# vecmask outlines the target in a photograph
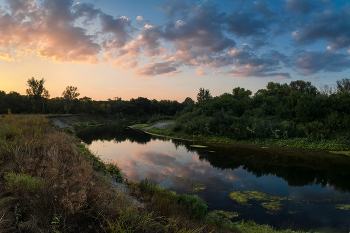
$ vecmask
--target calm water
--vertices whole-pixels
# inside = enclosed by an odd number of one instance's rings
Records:
[[[207,202],[210,210],[221,210],[236,212],[240,215],[231,220],[235,221],[251,219],[260,224],[268,224],[280,229],[322,230],[326,232],[350,232],[350,210],[345,210],[334,208],[340,204],[350,205],[350,158],[345,156],[327,157],[320,157],[320,152],[307,152],[299,150],[277,150],[254,148],[239,148],[211,146],[204,148],[190,147],[194,142],[166,139],[145,134],[141,131],[114,127],[97,127],[83,131],[78,135],[88,146],[91,150],[99,155],[106,161],[116,161],[122,170],[123,177],[134,181],[138,181],[146,178],[180,193],[197,194]],[[270,200],[249,200],[246,204],[242,204],[230,198],[230,193],[238,191],[259,191],[273,196],[288,197],[289,200],[279,201],[283,206],[282,210],[274,211],[268,210],[261,205],[264,201],[269,204]]]

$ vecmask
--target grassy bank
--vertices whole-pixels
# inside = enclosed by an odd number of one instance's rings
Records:
[[[250,145],[264,147],[280,147],[284,148],[307,149],[317,149],[333,151],[350,151],[350,146],[348,143],[337,140],[325,140],[315,141],[305,138],[276,139],[262,139],[240,140],[235,140],[231,138],[223,136],[213,135],[190,135],[183,132],[180,129],[179,123],[177,123],[165,128],[152,128],[145,131],[153,134],[162,135],[174,138],[179,138],[187,140],[200,141],[218,143],[234,143]]]
[[[41,115],[9,115],[0,116],[0,232],[114,232],[278,232],[267,226],[262,226],[252,223],[231,223],[227,216],[221,213],[209,212],[204,202],[196,196],[186,195],[180,195],[146,181],[129,184],[130,192],[137,198],[144,201],[144,208],[135,206],[131,197],[111,187],[111,179],[121,180],[119,168],[114,164],[105,164],[99,158],[95,156],[73,136],[66,134],[64,130],[58,130],[50,120]]]

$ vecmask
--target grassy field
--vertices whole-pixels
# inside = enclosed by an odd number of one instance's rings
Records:
[[[205,202],[196,196],[177,194],[145,180],[138,183],[129,183],[130,193],[144,202],[144,208],[136,207],[128,195],[112,188],[110,179],[122,180],[119,169],[116,164],[105,164],[99,158],[95,156],[73,135],[69,135],[63,130],[57,129],[50,120],[41,115],[10,115],[0,115],[0,232],[111,232],[203,232],[278,232],[267,226],[263,226],[248,222],[233,223],[224,215],[214,212],[208,212]],[[280,232],[293,232],[288,230]]]

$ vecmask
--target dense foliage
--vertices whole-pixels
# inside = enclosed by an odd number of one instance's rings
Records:
[[[120,115],[121,114],[140,116],[163,115],[174,115],[189,104],[187,102],[179,103],[178,101],[164,100],[152,100],[142,97],[134,98],[128,101],[120,98],[109,99],[106,101],[95,101],[88,97],[77,98],[71,99],[67,104],[67,98],[59,97],[48,99],[40,98],[41,109],[38,105],[38,101],[34,101],[34,97],[20,94],[16,92],[5,93],[4,91],[0,91],[0,114],[7,114],[9,110],[14,114],[23,113],[35,113],[58,114],[65,114],[69,110],[70,114],[116,114]]]
[[[225,93],[217,97],[202,99],[195,104],[188,105],[181,113],[177,120],[177,124],[174,128],[174,131],[196,136],[207,136],[211,137],[216,136],[226,137],[234,140],[269,139],[288,140],[294,138],[304,138],[311,142],[321,142],[327,140],[336,140],[337,143],[349,145],[350,137],[350,100],[349,79],[344,79],[337,82],[336,88],[332,89],[328,87],[324,87],[319,90],[309,82],[299,80],[284,84],[269,82],[266,89],[260,89],[251,97],[252,92],[243,88],[237,87],[233,89],[232,93]],[[324,149],[333,149],[328,147]],[[206,93],[210,96],[210,92]]]

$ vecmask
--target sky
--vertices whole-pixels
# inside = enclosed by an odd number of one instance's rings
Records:
[[[346,0],[200,0],[45,0],[0,0],[0,90],[7,92],[14,91],[25,95],[27,80],[33,77],[38,80],[45,79],[45,86],[52,98],[59,97],[67,86],[77,86],[81,97],[87,96],[97,100],[119,97],[125,100],[140,97],[159,100],[166,99],[182,101],[187,97],[196,98],[199,88],[209,89],[214,97],[226,92],[231,93],[233,88],[242,87],[253,92],[265,88],[268,82],[288,83],[297,80],[309,81],[317,87],[325,84],[332,85],[338,80],[350,77],[350,3]]]

